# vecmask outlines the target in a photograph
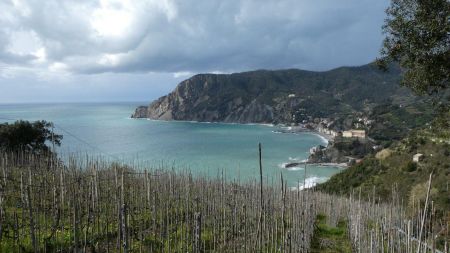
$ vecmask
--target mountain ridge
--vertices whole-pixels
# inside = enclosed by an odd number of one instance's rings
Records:
[[[381,103],[391,102],[395,104],[400,104],[415,97],[409,90],[399,85],[401,70],[397,67],[391,68],[391,72],[383,72],[372,63],[356,67],[341,67],[326,71],[311,71],[295,69],[271,70],[259,70],[228,74],[197,74],[183,81],[169,94],[161,97],[146,106],[137,107],[132,118],[146,118],[162,120],[178,120],[238,123],[250,123],[295,124],[311,118],[322,117],[332,117],[339,114],[351,113],[368,110]]]

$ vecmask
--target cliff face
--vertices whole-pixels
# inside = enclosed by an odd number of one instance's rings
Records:
[[[239,91],[234,95],[230,94],[230,86],[234,86],[226,75],[198,75],[179,84],[173,92],[156,100],[148,106],[141,106],[136,109],[133,115],[136,118],[145,118],[165,120],[186,120],[208,122],[229,122],[250,123],[254,122],[265,123],[270,123],[274,121],[274,110],[273,106],[262,102],[257,99],[257,94],[250,94],[236,87]]]
[[[140,106],[136,108],[134,113],[132,114],[132,118],[147,118],[147,113],[148,107],[146,106]]]
[[[315,72],[298,70],[256,71],[225,75],[221,74],[204,74],[196,75],[180,83],[173,92],[154,101],[148,106],[140,106],[134,112],[133,117],[166,120],[182,120],[212,122],[262,123],[278,123],[299,122],[308,117],[324,117],[339,113],[361,110],[379,103],[387,99],[393,99],[410,94],[397,84],[399,79],[399,71],[389,73],[381,72],[371,65],[366,65],[361,67],[341,68],[325,72]]]

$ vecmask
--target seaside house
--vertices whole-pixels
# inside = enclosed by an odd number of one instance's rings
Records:
[[[353,129],[351,130],[343,131],[342,136],[346,138],[366,138],[366,134],[365,130],[353,130]]]
[[[340,134],[339,133],[333,130],[330,130],[330,135],[334,137],[336,137]]]
[[[342,136],[346,138],[351,138],[352,136],[352,135],[351,131],[343,131]]]
[[[424,156],[424,155],[420,153],[416,153],[418,154],[413,155],[413,162],[416,162],[417,163],[423,160]]]

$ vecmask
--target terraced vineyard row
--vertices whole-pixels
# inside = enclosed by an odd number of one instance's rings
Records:
[[[64,164],[48,156],[14,155],[2,153],[0,157],[0,252],[311,252],[317,217],[326,216],[326,225],[332,227],[346,225],[345,237],[353,252],[417,252],[419,246],[422,252],[433,252],[433,235],[429,233],[431,229],[432,211],[420,212],[414,216],[408,216],[396,199],[391,203],[382,203],[376,200],[365,202],[356,194],[347,198],[333,196],[310,190],[300,191],[288,189],[282,177],[269,184],[267,179],[242,182],[238,179],[232,181],[224,179],[223,173],[218,173],[216,178],[193,177],[188,171],[178,172],[169,168],[165,170],[127,166],[87,157],[77,157]],[[322,243],[323,249],[335,246]]]

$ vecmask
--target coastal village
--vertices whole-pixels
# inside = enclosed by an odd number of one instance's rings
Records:
[[[362,157],[369,153],[378,151],[380,148],[373,139],[368,136],[366,131],[374,121],[366,117],[357,117],[352,120],[352,128],[348,129],[345,129],[337,123],[337,119],[327,118],[316,118],[308,117],[297,124],[291,127],[292,130],[297,131],[312,131],[317,133],[328,140],[328,145],[326,146],[320,145],[310,148],[309,155],[307,162],[310,163],[325,165],[332,165],[347,166],[361,162]],[[293,94],[288,95],[291,98]],[[295,120],[295,115],[293,115],[293,119]]]
[[[352,123],[353,128],[349,129],[341,129],[336,126],[336,120],[329,118],[309,118],[310,120],[303,120],[302,123],[290,128],[295,131],[312,131],[324,137],[328,142],[327,146],[320,145],[310,148],[307,163],[336,166],[350,166],[362,162],[363,157],[370,153],[378,154],[382,152],[382,145],[378,145],[376,140],[368,136],[367,129],[369,130],[374,121],[366,117],[356,117]],[[411,161],[416,164],[421,162],[424,158],[424,154],[418,153],[411,156]],[[287,167],[292,166],[292,164],[288,164]]]
[[[326,117],[319,117],[309,114],[305,108],[291,108],[291,123],[289,127],[290,132],[312,131],[327,139],[328,143],[326,146],[320,145],[310,148],[307,162],[314,164],[338,166],[349,166],[360,163],[365,156],[369,154],[375,154],[383,149],[384,144],[375,136],[369,136],[369,132],[373,134],[373,129],[379,125],[384,125],[383,122],[369,114],[362,112],[354,112],[343,114],[331,114]],[[287,94],[287,100],[298,103],[304,100],[303,96],[297,93]],[[417,157],[411,157],[411,161],[419,163],[421,158],[417,158],[422,154],[417,154]],[[286,166],[291,166],[291,163]]]

